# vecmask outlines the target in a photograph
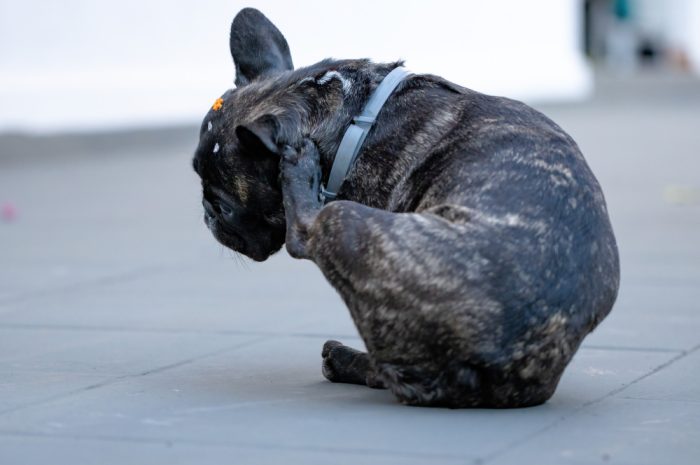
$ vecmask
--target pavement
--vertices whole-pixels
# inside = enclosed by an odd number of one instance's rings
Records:
[[[361,348],[361,342],[343,304],[312,263],[290,259],[283,251],[261,265],[242,259],[218,246],[203,225],[198,182],[188,163],[196,142],[196,127],[89,134],[30,135],[4,134],[0,141],[0,464],[306,464],[655,464],[698,464],[700,460],[700,82],[685,77],[652,75],[631,80],[599,79],[596,97],[585,103],[542,108],[576,138],[605,190],[621,253],[622,283],[618,302],[609,317],[587,338],[564,375],[554,397],[542,406],[517,410],[454,410],[405,407],[384,391],[326,382],[320,373],[320,346],[330,337]]]

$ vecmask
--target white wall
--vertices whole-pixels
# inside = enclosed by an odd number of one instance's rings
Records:
[[[0,129],[58,130],[196,121],[219,94],[232,85],[233,70],[228,51],[228,35],[231,18],[242,6],[256,6],[275,22],[288,39],[296,66],[308,65],[326,57],[368,57],[378,60],[404,59],[411,70],[437,73],[476,90],[532,101],[581,99],[591,91],[591,77],[580,51],[580,0],[461,0],[403,1],[257,0],[242,2],[223,1],[147,0],[0,0]]]

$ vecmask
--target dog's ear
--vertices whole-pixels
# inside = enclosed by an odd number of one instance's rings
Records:
[[[238,13],[232,23],[230,35],[230,48],[236,71],[235,85],[241,87],[261,76],[270,75],[293,69],[292,59],[287,42],[279,30],[259,11],[253,8],[245,8]]]
[[[237,126],[235,130],[237,136],[241,144],[245,147],[245,151],[254,155],[277,155],[279,152],[277,141],[280,131],[280,121],[273,115],[268,114],[260,117],[251,123]]]

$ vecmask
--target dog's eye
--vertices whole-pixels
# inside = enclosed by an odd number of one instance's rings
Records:
[[[218,205],[219,209],[223,215],[228,216],[232,216],[233,214],[233,209],[227,204],[223,202],[219,202]]]

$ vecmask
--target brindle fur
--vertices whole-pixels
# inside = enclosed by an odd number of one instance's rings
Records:
[[[385,75],[401,63],[376,64],[366,60],[326,60],[310,67],[293,70],[286,42],[277,29],[257,10],[244,9],[233,20],[231,45],[239,87],[225,92],[223,109],[209,112],[204,121],[193,165],[202,178],[206,222],[220,242],[257,260],[264,260],[284,244],[291,256],[313,260],[345,301],[369,352],[363,353],[331,340],[323,347],[323,373],[329,380],[388,388],[401,402],[412,405],[459,407],[522,407],[543,403],[552,395],[563,371],[586,335],[611,311],[619,285],[618,254],[602,191],[574,141],[550,119],[522,103],[469,90],[432,75],[414,75],[401,84],[383,108],[336,200],[323,206],[318,196],[320,182],[327,177],[343,132]]]

